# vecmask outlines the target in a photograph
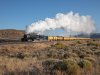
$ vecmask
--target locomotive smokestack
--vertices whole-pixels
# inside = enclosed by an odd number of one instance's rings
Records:
[[[55,18],[51,19],[52,18],[47,18],[43,21],[40,20],[40,21],[32,23],[32,24],[26,27],[26,33],[30,33],[35,32],[39,34],[41,34],[48,30],[62,29],[66,31],[70,30],[71,31],[78,33],[82,33],[89,34],[95,31],[95,26],[94,22],[91,17],[92,16],[89,16],[85,15],[87,16],[81,15],[80,15],[77,13],[70,12],[66,14],[60,13],[56,14]]]

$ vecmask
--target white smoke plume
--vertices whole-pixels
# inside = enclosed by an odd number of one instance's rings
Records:
[[[87,16],[80,15],[77,13],[70,12],[66,14],[60,13],[56,14],[55,18],[51,19],[52,18],[47,18],[43,21],[40,20],[40,21],[33,23],[30,25],[26,27],[26,31],[27,35],[29,33],[35,32],[39,34],[41,34],[45,32],[45,31],[59,29],[64,29],[66,31],[70,30],[71,31],[79,33],[82,33],[89,34],[95,31],[95,24],[91,17],[92,16],[85,15]]]

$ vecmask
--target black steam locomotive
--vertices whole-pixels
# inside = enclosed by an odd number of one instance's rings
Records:
[[[29,41],[40,40],[38,41],[43,40],[48,40],[48,36],[41,35],[33,34],[34,35],[30,34],[24,34],[23,38],[21,38],[21,41]]]

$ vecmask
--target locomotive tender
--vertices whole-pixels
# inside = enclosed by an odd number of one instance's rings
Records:
[[[21,41],[33,41],[37,40],[40,41],[40,40],[47,41],[61,41],[74,40],[86,40],[91,38],[82,38],[74,37],[70,37],[56,36],[47,36],[34,34],[24,34],[23,39],[22,37]]]

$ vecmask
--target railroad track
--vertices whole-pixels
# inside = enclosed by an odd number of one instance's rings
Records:
[[[48,44],[49,43],[54,44],[58,42],[65,42],[63,41],[30,41],[26,42],[16,41],[10,41],[8,42],[0,42],[0,45],[4,45],[13,44],[28,44],[41,43],[47,43]]]
[[[9,40],[9,41],[5,41],[5,40],[2,41],[0,40],[0,45],[7,45],[7,44],[33,44],[33,43],[56,43],[56,42],[61,42],[61,41],[28,41],[28,42],[22,42],[20,40]],[[94,39],[94,40],[97,40],[100,41],[100,39]],[[63,40],[62,42],[64,42]],[[93,40],[93,39],[92,39]]]
[[[55,41],[50,42],[52,41],[31,41],[27,42],[15,41],[11,42],[13,41],[9,42],[0,42],[0,45],[4,45],[11,44],[27,44],[40,43],[49,43],[49,42],[53,43]]]

